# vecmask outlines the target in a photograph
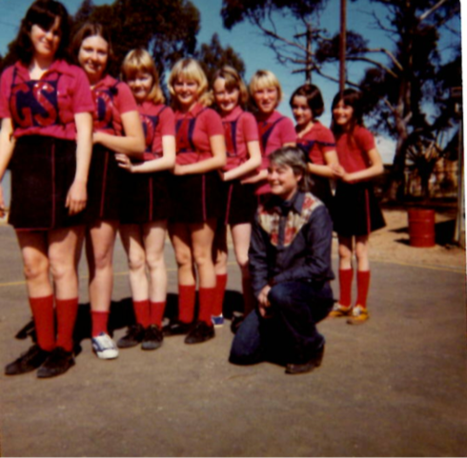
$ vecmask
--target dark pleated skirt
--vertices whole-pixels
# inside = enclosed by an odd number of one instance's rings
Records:
[[[172,214],[170,218],[170,222],[177,223],[203,223],[212,218],[218,218],[222,215],[221,208],[221,181],[218,172],[214,171],[203,174],[197,174],[181,176],[171,176],[169,187],[172,204]]]
[[[233,225],[252,222],[258,205],[258,199],[255,193],[255,186],[250,184],[241,184],[239,179],[227,182],[221,182],[221,206],[222,212],[220,221],[226,224]]]
[[[358,236],[367,235],[376,230],[385,226],[385,221],[383,215],[373,191],[372,183],[364,182],[353,184],[338,182],[335,196],[333,204],[333,215],[334,229],[338,235],[345,236]]]
[[[120,222],[123,224],[144,224],[160,220],[165,220],[169,218],[171,206],[170,197],[168,186],[168,172],[144,173],[139,173],[133,174],[122,170],[121,178],[120,197]]]
[[[110,221],[119,219],[120,176],[122,172],[118,166],[114,152],[105,148],[101,145],[95,145],[93,149],[88,181],[88,203],[85,214],[86,223],[91,226],[96,222],[102,220]]]
[[[74,180],[76,168],[76,142],[43,136],[34,135],[21,137],[17,140],[10,165],[11,173],[11,201],[9,217],[9,222],[16,230],[47,230],[74,226],[83,224],[84,211],[76,215],[70,216],[69,211],[65,206],[67,194]]]

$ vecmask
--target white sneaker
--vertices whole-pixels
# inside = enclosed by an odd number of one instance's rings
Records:
[[[114,359],[118,357],[118,350],[115,345],[111,337],[107,334],[102,332],[96,337],[92,337],[92,347],[98,358],[103,359]]]

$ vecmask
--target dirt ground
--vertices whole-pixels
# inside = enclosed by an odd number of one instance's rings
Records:
[[[384,215],[387,226],[371,234],[370,241],[370,259],[381,261],[389,260],[396,262],[429,266],[447,266],[460,269],[465,268],[466,261],[465,250],[452,242],[455,224],[455,215],[436,212],[435,219],[435,247],[416,247],[410,246],[409,241],[408,216],[407,211],[399,210],[384,210]],[[337,240],[334,239],[333,252],[337,254]]]

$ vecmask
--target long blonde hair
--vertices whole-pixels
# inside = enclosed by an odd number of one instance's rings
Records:
[[[128,52],[123,61],[121,68],[122,75],[124,81],[134,78],[138,72],[145,72],[150,74],[153,79],[153,85],[146,99],[156,104],[161,104],[165,102],[165,98],[160,86],[159,75],[156,67],[154,61],[147,50],[139,48]]]
[[[250,80],[249,87],[250,95],[255,104],[254,94],[256,90],[266,88],[273,87],[277,89],[278,98],[277,105],[281,102],[283,95],[281,85],[278,79],[275,74],[268,70],[257,70]]]
[[[186,58],[178,61],[172,69],[168,79],[168,87],[175,107],[179,106],[178,105],[174,88],[174,84],[178,79],[183,78],[189,81],[193,81],[198,84],[197,101],[204,106],[210,106],[212,103],[212,96],[208,89],[208,81],[206,75],[198,61],[191,58]]]

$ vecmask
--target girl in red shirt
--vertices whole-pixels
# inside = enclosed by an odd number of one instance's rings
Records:
[[[93,140],[94,146],[89,179],[89,198],[91,203],[86,212],[88,226],[86,244],[86,252],[89,269],[89,292],[92,320],[92,342],[93,350],[100,359],[112,359],[118,357],[118,351],[107,330],[113,283],[113,252],[119,220],[119,168],[115,158],[115,152],[130,155],[143,153],[145,148],[143,132],[135,100],[127,84],[119,81],[107,74],[107,69],[112,50],[109,35],[101,24],[85,23],[74,37],[73,47],[79,63],[87,75],[95,103]]]
[[[309,190],[330,208],[332,197],[331,188],[329,178],[335,178],[334,168],[339,165],[334,136],[331,130],[321,124],[317,119],[324,112],[324,102],[319,88],[311,84],[306,84],[296,89],[290,99],[290,104],[294,117],[296,121],[297,143],[305,152],[308,159],[307,165],[312,179],[313,184]]]
[[[257,183],[256,195],[262,195],[270,192],[270,188],[267,182],[267,170],[269,162],[268,156],[274,151],[283,146],[294,146],[296,142],[296,134],[292,121],[287,117],[278,112],[276,109],[282,99],[282,91],[281,86],[276,76],[268,70],[258,70],[253,76],[250,81],[249,90],[255,106],[257,110],[255,116],[258,123],[262,156],[262,162],[259,173],[242,181],[244,183]]]
[[[251,233],[251,224],[256,210],[257,202],[254,184],[241,184],[241,179],[251,174],[261,165],[261,154],[257,124],[253,115],[242,110],[248,99],[248,93],[245,85],[235,69],[225,65],[221,70],[216,72],[213,82],[213,90],[214,98],[222,119],[227,150],[227,163],[220,173],[222,181],[222,208],[226,210],[219,223],[216,234],[216,294],[213,307],[213,323],[218,326],[223,324],[222,308],[227,278],[227,224],[230,225],[235,254],[242,276],[242,285],[246,315],[254,308],[255,300],[251,290],[248,263],[248,251]]]
[[[164,249],[170,205],[167,176],[168,169],[172,169],[175,163],[175,124],[173,110],[164,104],[164,96],[160,87],[158,73],[153,60],[146,50],[138,49],[129,52],[123,61],[122,68],[123,77],[132,91],[138,106],[138,110],[145,135],[146,150],[142,158],[130,160],[126,154],[117,154],[116,158],[122,168],[129,172],[121,177],[122,185],[120,231],[121,238],[129,259],[130,279],[136,322],[117,343],[119,348],[128,348],[141,344],[142,350],[154,350],[162,346],[163,336],[161,327],[166,304],[167,288],[167,273],[164,258]],[[146,266],[149,273],[149,281],[146,273]]]
[[[340,176],[336,190],[333,219],[334,227],[339,239],[339,269],[340,299],[329,316],[337,317],[348,316],[347,323],[352,324],[364,323],[369,317],[366,306],[370,277],[368,250],[369,233],[386,225],[369,180],[383,172],[382,160],[376,148],[373,136],[363,125],[363,113],[360,92],[353,89],[347,89],[335,96],[332,105],[333,119],[332,128],[337,140],[337,150],[340,166],[334,167],[336,175]],[[357,259],[357,298],[355,306],[351,306],[352,260],[354,251]]]
[[[86,187],[92,144],[92,118],[93,102],[85,76],[81,69],[68,63],[69,17],[64,5],[53,0],[38,0],[28,9],[13,47],[20,60],[3,72],[0,83],[0,115],[2,119],[0,137],[0,179],[9,164],[12,172],[12,194],[9,222],[15,228],[22,255],[29,299],[35,325],[37,343],[5,368],[5,375],[17,375],[38,369],[37,376],[43,378],[56,376],[65,372],[74,364],[73,349],[73,331],[78,309],[78,278],[75,265],[84,229],[82,214],[87,201]],[[5,208],[2,191],[0,186],[0,216],[4,216]]]
[[[190,344],[203,342],[214,337],[214,330],[211,319],[213,298],[215,294],[216,278],[212,256],[212,248],[217,219],[220,215],[219,195],[220,189],[220,181],[218,171],[226,164],[226,151],[223,126],[219,115],[209,107],[210,101],[207,78],[198,62],[192,59],[182,59],[175,64],[168,79],[168,85],[175,109],[176,131],[176,161],[171,182],[171,194],[174,210],[169,227],[169,232],[175,251],[178,267],[179,297],[179,317],[164,329],[167,334],[188,334],[185,339],[185,343]],[[196,265],[199,282],[199,313],[197,321],[193,323],[196,285],[193,265]]]

